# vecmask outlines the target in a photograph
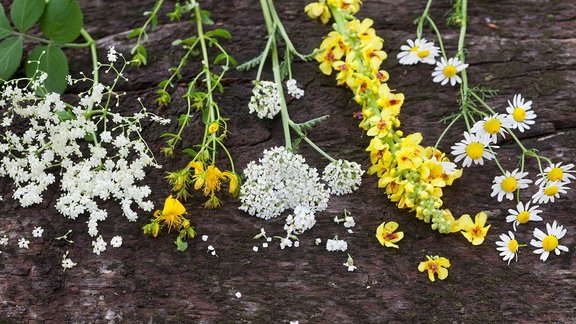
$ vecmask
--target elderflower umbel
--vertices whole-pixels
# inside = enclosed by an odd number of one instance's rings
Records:
[[[317,170],[308,166],[301,155],[295,154],[283,147],[277,147],[264,151],[264,156],[258,162],[251,161],[244,170],[245,180],[240,189],[240,197],[241,205],[239,209],[261,218],[270,219],[278,216],[287,209],[294,209],[299,206],[308,208],[313,213],[325,210],[329,199],[329,193],[319,181]]]
[[[421,39],[416,39],[414,42],[410,39],[407,40],[408,45],[401,45],[401,52],[397,56],[400,64],[407,65],[412,65],[420,62],[428,64],[436,64],[436,58],[439,54],[439,48],[435,46],[433,42],[428,42],[423,38]]]
[[[287,93],[296,99],[300,99],[304,94],[304,90],[299,88],[298,89],[297,82],[295,79],[290,79],[286,81]]]
[[[4,235],[1,239],[0,237],[0,245],[7,245],[9,240],[7,236],[8,235]]]
[[[35,227],[32,232],[33,237],[42,237],[44,231],[45,230],[40,227]]]
[[[110,63],[113,63],[117,61],[117,51],[116,51],[114,46],[110,46],[108,51],[107,54],[107,58]]]
[[[68,257],[69,252],[67,250],[66,252],[63,256],[61,264],[64,269],[64,272],[66,269],[70,269],[77,265],[77,263],[75,263],[69,258]]]
[[[332,239],[328,239],[326,243],[326,250],[329,251],[346,251],[347,249],[347,242],[343,240],[339,240],[336,238]]]
[[[516,262],[518,258],[518,249],[519,245],[517,240],[516,240],[512,231],[508,231],[508,235],[504,233],[499,236],[500,240],[494,243],[498,246],[497,249],[500,253],[499,255],[503,257],[503,261],[508,261],[508,266],[512,259],[516,258]]]
[[[281,111],[281,100],[275,83],[268,81],[254,81],[255,86],[252,91],[252,96],[249,103],[249,113],[253,113],[255,112],[260,119],[267,118],[271,119]]]
[[[531,107],[533,101],[526,101],[520,94],[516,94],[513,98],[512,102],[508,101],[508,106],[505,111],[510,115],[511,128],[517,129],[521,132],[530,128],[535,122],[534,120],[537,116],[533,111]]]
[[[19,248],[23,248],[27,249],[29,248],[28,244],[29,246],[30,241],[25,239],[26,238],[21,238],[18,240],[18,244]]]
[[[361,178],[364,172],[358,163],[340,159],[339,160],[335,160],[328,164],[325,168],[322,175],[322,179],[327,182],[330,189],[330,193],[338,196],[341,195],[350,193],[357,189],[361,183],[362,179]]]
[[[514,191],[527,188],[532,181],[533,180],[527,179],[523,179],[529,174],[526,172],[520,172],[516,168],[513,172],[505,171],[505,174],[501,176],[496,176],[493,181],[491,197],[497,196],[497,199],[500,203],[504,197],[509,200],[514,199]]]
[[[467,167],[472,165],[472,163],[476,164],[483,165],[484,161],[483,159],[492,160],[494,157],[493,153],[486,149],[489,144],[489,139],[485,137],[480,136],[466,132],[464,132],[464,139],[451,147],[452,151],[452,154],[456,156],[453,162],[458,162],[463,159],[462,167]],[[495,148],[498,146],[493,146],[491,147]]]
[[[508,209],[509,214],[506,218],[506,222],[513,222],[513,228],[516,232],[516,226],[527,223],[529,221],[541,221],[543,218],[537,215],[543,211],[538,209],[540,205],[535,205],[530,208],[530,202],[527,202],[524,206],[522,202],[518,202],[516,209]]]
[[[96,255],[100,255],[100,253],[106,250],[107,243],[104,240],[101,235],[95,240],[97,241],[92,241],[93,251]]]
[[[443,85],[447,84],[449,82],[453,86],[462,82],[461,78],[456,74],[468,67],[468,64],[463,64],[457,57],[449,58],[447,62],[446,59],[442,57],[441,60],[436,62],[435,70],[432,74],[433,82],[440,83]]]
[[[550,252],[554,251],[556,255],[560,255],[561,251],[565,252],[569,251],[568,247],[559,244],[559,240],[564,237],[567,231],[563,226],[560,225],[559,226],[555,220],[551,226],[548,222],[546,225],[547,233],[545,233],[539,229],[535,227],[533,234],[538,240],[532,239],[530,243],[533,246],[538,248],[533,252],[537,254],[541,254],[540,258],[542,261],[546,261],[550,253]]]

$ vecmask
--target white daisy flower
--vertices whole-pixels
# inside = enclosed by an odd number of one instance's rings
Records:
[[[460,72],[468,67],[468,64],[461,63],[458,58],[454,57],[449,59],[447,62],[445,58],[441,58],[441,60],[436,62],[435,70],[432,74],[433,82],[441,83],[441,85],[446,85],[449,81],[452,86],[462,82],[461,78],[456,73]]]
[[[493,181],[491,197],[497,196],[497,200],[501,202],[503,197],[511,201],[514,197],[514,193],[516,190],[523,189],[527,188],[530,183],[533,181],[529,179],[523,179],[529,174],[526,172],[520,172],[516,168],[513,172],[506,171],[504,175],[495,177]]]
[[[507,132],[504,128],[508,128],[512,127],[512,123],[508,117],[504,114],[500,114],[496,113],[495,115],[485,117],[485,118],[475,123],[471,129],[471,132],[475,133],[480,136],[484,136],[489,138],[491,143],[497,143],[497,135],[500,134],[503,138]]]
[[[504,261],[508,261],[508,264],[510,264],[511,260],[515,258],[517,262],[518,254],[518,250],[519,244],[517,240],[515,239],[514,234],[510,231],[508,231],[508,235],[504,233],[499,236],[500,240],[495,242],[498,247],[496,249],[501,253],[498,255],[502,256]]]
[[[463,167],[467,167],[473,165],[471,163],[483,165],[483,159],[491,160],[495,157],[491,151],[486,149],[489,145],[488,138],[477,136],[479,135],[464,132],[465,139],[451,147],[452,151],[452,154],[456,156],[453,162],[458,162],[463,159]],[[492,146],[493,148],[497,148],[497,146]]]
[[[512,124],[511,128],[517,129],[521,132],[530,128],[530,124],[531,125],[535,123],[536,114],[531,110],[532,101],[526,101],[520,94],[516,94],[513,98],[512,102],[508,101],[509,106],[505,109],[510,116],[510,119]]]
[[[428,42],[424,38],[420,39],[416,39],[414,42],[410,39],[407,40],[408,45],[401,45],[401,52],[397,56],[400,64],[407,65],[412,65],[420,62],[428,64],[435,64],[436,62],[435,58],[439,55],[439,47],[434,46],[434,42]]]
[[[546,261],[550,253],[550,252],[554,251],[556,255],[559,255],[561,251],[567,252],[569,251],[568,247],[559,244],[559,240],[566,234],[567,230],[562,227],[564,226],[558,225],[555,220],[551,226],[548,222],[546,225],[547,233],[545,233],[539,229],[535,227],[533,235],[539,240],[532,239],[530,243],[533,246],[538,248],[533,252],[537,254],[541,254],[540,258],[542,261]]]
[[[562,183],[558,181],[552,182],[543,182],[540,186],[538,190],[532,197],[532,202],[539,204],[545,204],[549,202],[554,202],[555,198],[560,198],[560,193],[566,194],[568,188],[565,183]]]
[[[527,223],[529,221],[542,221],[542,217],[538,216],[542,211],[538,209],[540,205],[535,205],[530,208],[530,202],[527,202],[525,205],[521,202],[519,202],[516,207],[516,209],[508,209],[509,214],[506,218],[506,222],[513,222],[513,228],[516,232],[516,226]]]
[[[567,184],[571,182],[571,179],[575,179],[576,177],[570,173],[576,172],[570,169],[574,168],[574,164],[570,164],[561,166],[562,162],[551,165],[544,169],[544,173],[540,174],[541,177],[536,180],[535,185],[542,185],[545,181],[549,181],[553,182],[558,181],[562,183]]]

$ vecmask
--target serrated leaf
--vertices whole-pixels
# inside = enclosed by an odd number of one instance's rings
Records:
[[[47,91],[50,92],[63,93],[67,86],[67,82],[66,78],[69,73],[69,69],[66,56],[62,50],[55,46],[50,45],[48,46],[42,46],[35,49],[29,54],[25,69],[26,75],[30,77],[34,76],[39,71],[43,71],[48,75],[43,84]]]
[[[5,13],[4,9],[1,3],[0,5],[0,39],[1,39],[9,35],[10,35],[13,30],[11,27],[7,17]]]
[[[77,0],[50,0],[46,6],[46,8],[40,20],[40,27],[45,36],[54,42],[60,44],[68,43],[74,41],[80,34],[83,24],[83,19],[81,10]]]
[[[331,116],[329,115],[325,115],[318,117],[303,123],[295,124],[295,125],[301,132],[305,132],[311,130],[314,126],[327,119]]]
[[[5,40],[0,43],[0,53],[3,53],[0,56],[0,81],[4,80],[8,80],[18,68],[22,59],[23,51],[23,42],[22,38],[16,37],[18,38],[10,38]]]
[[[240,71],[246,71],[251,69],[260,64],[263,58],[263,55],[261,54],[256,57],[248,61],[237,66],[236,69]]]
[[[24,32],[31,28],[38,21],[42,15],[46,4],[44,0],[18,0],[13,3],[10,13],[11,18],[13,23],[20,32]]]

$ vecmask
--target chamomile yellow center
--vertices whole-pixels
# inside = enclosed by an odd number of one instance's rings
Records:
[[[489,119],[484,125],[484,129],[490,134],[496,134],[500,131],[501,127],[501,123],[500,120],[496,119]]]
[[[517,189],[518,185],[517,180],[513,177],[506,177],[502,182],[501,186],[503,190],[509,193],[513,192]]]
[[[542,242],[542,246],[546,251],[550,252],[554,250],[558,247],[558,240],[555,236],[549,235],[545,237]]]
[[[563,177],[563,169],[559,168],[552,168],[547,174],[548,178],[552,181],[558,181],[562,179]]]
[[[430,55],[430,51],[428,50],[421,50],[420,52],[419,50],[417,54],[419,58],[424,58],[429,56]]]
[[[526,112],[523,108],[517,107],[516,107],[513,112],[513,117],[515,121],[520,122],[524,121],[524,120],[526,116]]]
[[[519,213],[517,217],[518,222],[522,224],[524,224],[528,222],[530,218],[530,213],[528,211],[524,211],[520,213]]]
[[[411,52],[418,52],[420,51],[418,46],[415,46],[411,48],[410,51]]]
[[[555,196],[558,192],[558,187],[554,185],[550,186],[549,186],[544,189],[544,194],[547,196]]]
[[[449,65],[444,68],[443,73],[447,78],[450,78],[455,76],[457,71],[455,66]]]
[[[474,142],[467,145],[466,150],[467,155],[474,160],[476,160],[480,159],[483,155],[484,151],[484,147],[481,143],[475,142]]]
[[[508,246],[509,250],[513,253],[517,253],[516,252],[518,248],[518,241],[514,239],[515,240],[511,240],[508,244]]]

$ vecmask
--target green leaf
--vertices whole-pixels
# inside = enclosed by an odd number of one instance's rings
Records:
[[[74,115],[72,115],[69,111],[65,110],[61,110],[63,111],[55,111],[55,113],[58,117],[60,121],[63,121],[70,120],[74,119]]]
[[[40,20],[40,27],[45,36],[56,43],[61,44],[72,42],[78,37],[83,26],[83,19],[81,10],[77,0],[50,0],[47,5],[43,15]]]
[[[1,39],[9,35],[10,35],[13,30],[11,27],[7,17],[5,13],[4,9],[1,3],[0,5],[0,39]]]
[[[223,29],[214,29],[216,30],[209,31],[204,34],[208,37],[213,37],[213,36],[229,39],[232,37],[230,33],[227,30]]]
[[[5,40],[0,43],[0,53],[3,53],[0,56],[0,81],[4,80],[8,80],[18,68],[22,59],[23,51],[23,42],[22,38],[12,38]]]
[[[35,49],[29,54],[25,69],[26,75],[30,77],[34,76],[39,70],[48,74],[47,78],[43,84],[47,91],[50,92],[63,93],[67,86],[67,82],[66,78],[69,73],[69,71],[67,59],[64,53],[60,48],[50,45],[48,46],[42,46]]]
[[[142,29],[143,28],[136,28],[134,29],[127,34],[127,38],[129,39],[133,38],[137,36],[141,33]]]
[[[178,126],[180,127],[184,125],[188,124],[189,121],[191,116],[187,114],[181,114],[178,119]]]
[[[179,235],[174,243],[176,244],[178,252],[179,251],[185,251],[187,249],[188,245],[188,243],[183,241]]]
[[[189,155],[193,158],[195,158],[197,156],[198,152],[191,148],[187,148],[181,151]]]
[[[209,11],[207,10],[200,10],[200,14],[201,22],[205,25],[213,25],[214,23],[215,22],[211,20],[210,15],[211,15]]]
[[[45,0],[17,0],[13,3],[10,14],[12,21],[16,27],[20,32],[24,32],[31,28],[41,17],[45,7]]]

